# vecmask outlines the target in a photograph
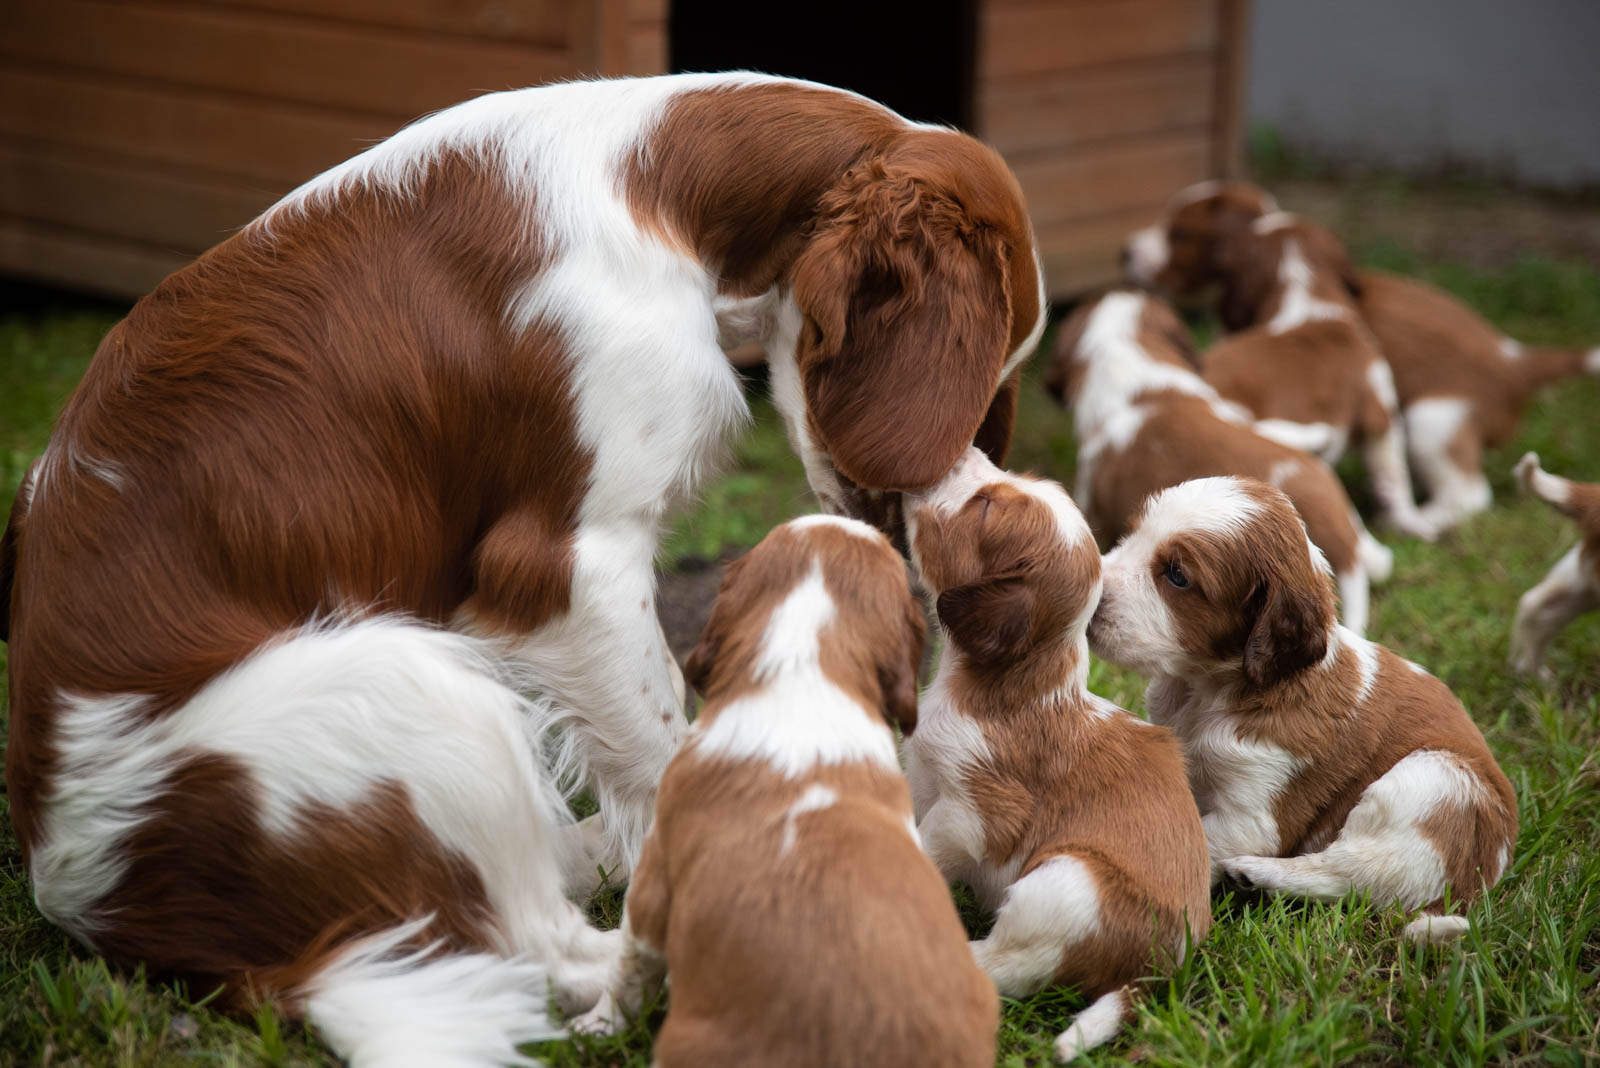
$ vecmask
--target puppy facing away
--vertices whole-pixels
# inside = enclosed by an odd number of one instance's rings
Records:
[[[1465,906],[1505,873],[1517,835],[1516,798],[1479,731],[1448,688],[1424,669],[1336,624],[1326,566],[1283,492],[1251,479],[1209,478],[1186,482],[1151,499],[1137,527],[1104,560],[1105,591],[1087,634],[1095,654],[1149,676],[1148,715],[1176,731],[1187,751],[1190,779],[1203,818],[1214,874],[1260,889],[1326,900],[1364,889],[1377,901],[1421,911],[1404,931],[1414,941],[1444,941],[1464,933],[1469,921],[1446,910]]]
[[[1545,579],[1525,593],[1520,600],[1512,631],[1510,661],[1514,670],[1526,674],[1537,672],[1555,635],[1578,616],[1600,608],[1600,483],[1579,483],[1543,471],[1536,453],[1528,452],[1513,469],[1520,486],[1578,522],[1582,539],[1551,570]]]
[[[985,908],[998,909],[994,929],[972,949],[1003,995],[1026,996],[1053,982],[1074,986],[1093,1001],[1055,1042],[1062,1060],[1112,1039],[1128,1014],[1133,980],[1173,966],[1210,926],[1207,852],[1196,805],[1186,788],[1182,751],[1168,730],[1145,723],[1087,691],[1088,654],[1083,630],[1100,595],[1100,557],[1086,522],[1056,483],[1004,473],[973,448],[939,484],[905,502],[913,559],[924,586],[934,595],[946,642],[935,680],[923,699],[920,729],[906,741],[908,773],[925,847],[947,879],[969,882]]]
[[[1131,289],[1114,289],[1082,304],[1062,326],[1044,386],[1072,411],[1078,446],[1075,498],[1103,546],[1114,544],[1135,522],[1144,502],[1152,493],[1195,477],[1244,474],[1283,488],[1305,520],[1311,539],[1332,562],[1338,578],[1342,620],[1354,632],[1363,633],[1369,609],[1368,583],[1389,577],[1393,556],[1366,531],[1334,472],[1323,461],[1255,432],[1248,412],[1226,401],[1193,370],[1194,356],[1187,329],[1170,307],[1156,297]]]
[[[1368,270],[1350,273],[1343,281],[1389,364],[1400,401],[1412,471],[1430,496],[1420,511],[1428,522],[1441,531],[1488,507],[1492,491],[1481,470],[1483,449],[1511,439],[1529,397],[1546,384],[1585,373],[1600,375],[1600,348],[1528,345],[1506,336],[1458,299],[1436,286],[1384,272]],[[1269,193],[1246,182],[1203,182],[1177,193],[1163,219],[1131,236],[1122,258],[1126,275],[1186,303],[1207,303],[1221,296],[1221,260],[1238,235],[1279,208]],[[1315,240],[1329,255],[1346,256],[1334,235],[1319,228]],[[1250,326],[1248,319],[1228,320],[1241,310],[1223,306],[1225,325],[1235,330]]]
[[[671,973],[671,1004],[653,1051],[658,1065],[990,1066],[994,1060],[999,1008],[994,986],[975,963],[945,883],[918,846],[907,782],[900,772],[890,722],[913,729],[925,623],[907,584],[903,562],[882,535],[859,521],[816,515],[785,523],[728,569],[703,636],[688,660],[686,675],[706,702],[662,781],[654,823],[631,881],[622,922],[624,948],[610,991],[576,1027],[610,1031]]]

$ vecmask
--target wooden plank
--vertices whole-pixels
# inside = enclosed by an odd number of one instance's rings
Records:
[[[191,257],[124,241],[73,234],[21,220],[0,218],[0,274],[9,274],[125,298],[141,297],[168,275],[186,264]]]
[[[1014,7],[985,5],[980,12],[980,52],[977,65],[979,93],[987,81],[1134,59],[1215,51],[1218,29],[1217,0],[1128,0],[1116,3],[1056,3]]]
[[[529,85],[569,75],[574,71],[568,50],[450,37],[437,38],[217,8],[144,7],[89,0],[8,0],[0,6],[0,57],[94,71],[159,82],[410,118],[457,102],[481,91]]]
[[[1047,157],[1033,157],[1011,164],[1026,196],[1031,216],[1037,226],[1164,203],[1174,190],[1208,177],[1211,160],[1211,141],[1208,131],[1200,130],[1109,146],[1095,151],[1070,150]]]
[[[627,0],[627,17],[632,21],[638,22],[645,21],[653,21],[665,23],[669,15],[670,9],[670,0]]]
[[[1004,154],[1011,155],[1084,144],[1098,140],[1146,135],[1169,130],[1202,127],[1211,121],[1215,74],[1213,61],[1204,55],[1146,61],[1124,66],[1076,70],[1039,78],[1008,79],[991,83],[981,93],[977,104],[978,134]]]
[[[136,88],[116,83],[91,83],[61,74],[39,74],[0,67],[0,133],[184,167],[197,168],[254,181],[271,194],[281,194],[393,132],[401,123],[397,120],[335,114],[262,102],[210,98],[188,92]]]
[[[664,21],[632,23],[628,32],[626,74],[638,76],[654,75],[667,72],[669,67],[669,49],[667,27]]]
[[[108,237],[123,238],[196,255],[221,241],[268,206],[274,198],[261,190],[192,177],[117,160],[97,159],[36,144],[0,143],[0,214]]]
[[[571,5],[564,0],[201,0],[221,6],[316,17],[388,27],[522,42],[565,48],[571,35]]]
[[[1047,289],[1052,299],[1060,299],[1080,294],[1090,288],[1118,280],[1120,251],[1129,234],[1153,220],[1161,209],[1163,203],[1157,202],[1089,218],[1076,220],[1039,228],[1036,235],[1047,280]]]
[[[1243,137],[1250,15],[1250,0],[1221,0],[1219,46],[1216,59],[1216,79],[1214,121],[1213,174],[1226,177],[1238,176],[1243,171]]]

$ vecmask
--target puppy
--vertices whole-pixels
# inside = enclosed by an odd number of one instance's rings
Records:
[[[1513,626],[1510,660],[1513,669],[1526,675],[1538,671],[1548,648],[1556,634],[1579,615],[1600,608],[1600,483],[1579,483],[1544,472],[1536,453],[1528,452],[1513,469],[1521,489],[1539,497],[1579,523],[1581,539],[1551,570],[1545,579],[1521,597]]]
[[[1326,900],[1357,890],[1420,912],[1404,931],[1412,940],[1441,941],[1463,934],[1468,920],[1445,910],[1466,906],[1507,869],[1517,831],[1516,799],[1477,728],[1446,686],[1422,668],[1336,624],[1325,563],[1284,493],[1253,479],[1206,478],[1168,489],[1151,500],[1138,525],[1104,560],[1105,592],[1087,633],[1095,654],[1151,677],[1146,704],[1151,720],[1171,726],[1183,741],[1215,872],[1246,886]]]
[[[1382,581],[1391,573],[1392,555],[1366,531],[1333,471],[1323,462],[1255,432],[1248,412],[1226,401],[1192,370],[1195,355],[1185,325],[1161,299],[1130,289],[1115,289],[1082,304],[1060,329],[1045,386],[1058,401],[1071,405],[1078,444],[1075,498],[1103,546],[1113,544],[1134,524],[1144,501],[1155,492],[1191,478],[1213,475],[1248,475],[1282,487],[1304,517],[1311,537],[1337,570],[1343,622],[1353,631],[1363,633],[1368,613],[1369,580]]]
[[[1138,978],[1173,966],[1210,925],[1205,837],[1185,780],[1182,750],[1168,731],[1144,722],[1088,692],[1084,627],[1100,595],[1100,560],[1084,518],[1056,483],[1002,473],[975,448],[939,484],[905,502],[914,563],[936,606],[946,642],[935,680],[923,701],[923,725],[906,743],[908,771],[925,847],[947,879],[970,882],[984,907],[998,910],[994,929],[972,949],[1003,995],[1026,996],[1053,982],[1074,986],[1094,1000],[1056,1041],[1062,1060],[1112,1039],[1130,1012],[1131,984]]]
[[[1514,433],[1528,399],[1543,385],[1584,373],[1600,375],[1600,349],[1523,344],[1507,336],[1445,290],[1414,279],[1371,270],[1355,272],[1343,279],[1391,368],[1403,415],[1408,451],[1415,475],[1430,495],[1420,510],[1424,519],[1441,531],[1488,507],[1492,491],[1480,468],[1484,447],[1504,444]],[[1132,235],[1123,253],[1123,267],[1129,278],[1190,304],[1210,304],[1221,297],[1220,259],[1236,237],[1279,207],[1266,191],[1243,182],[1203,182],[1178,193],[1163,220]],[[1315,240],[1329,254],[1349,260],[1336,237],[1319,227]],[[1226,327],[1241,330],[1251,324],[1239,308],[1222,307]]]
[[[945,884],[918,845],[907,784],[899,769],[890,722],[910,732],[916,721],[916,686],[925,626],[898,555],[875,529],[854,520],[815,515],[782,525],[730,568],[685,674],[706,702],[662,781],[655,817],[625,902],[622,956],[608,994],[576,1026],[592,1031],[613,1030],[671,972],[671,1005],[653,1050],[657,1065],[992,1066],[999,1009],[994,986],[974,962]]]

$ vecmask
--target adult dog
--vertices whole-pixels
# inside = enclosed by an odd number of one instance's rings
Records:
[[[507,1056],[511,1043],[547,1031],[544,978],[568,1011],[595,1001],[616,947],[565,900],[563,876],[600,860],[630,869],[652,810],[657,782],[685,729],[681,679],[655,619],[651,562],[663,513],[693,488],[748,412],[723,346],[765,341],[780,407],[815,490],[831,510],[892,515],[893,492],[935,483],[974,440],[999,457],[1009,439],[1019,367],[1043,328],[1042,284],[1021,194],[999,156],[964,135],[910,123],[864,98],[806,83],[739,74],[574,83],[484,96],[420,122],[303,187],[148,295],[105,339],[14,506],[0,570],[11,667],[10,804],[42,912],[106,956],[306,1011],[348,1058]],[[580,856],[534,739],[554,719],[600,801],[605,840]]]

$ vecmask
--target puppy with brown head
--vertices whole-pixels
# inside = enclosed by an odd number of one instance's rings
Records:
[[[1111,546],[1137,521],[1139,510],[1149,495],[1192,478],[1216,475],[1249,475],[1282,487],[1305,518],[1312,541],[1327,554],[1338,575],[1342,618],[1347,626],[1361,634],[1367,618],[1369,580],[1381,581],[1390,574],[1392,555],[1366,531],[1333,471],[1324,462],[1258,433],[1248,412],[1225,400],[1192,369],[1193,352],[1187,328],[1169,306],[1156,297],[1124,287],[1083,302],[1059,331],[1045,387],[1073,412],[1073,426],[1078,442],[1075,498],[1102,545]]]
[[[1333,262],[1391,368],[1403,415],[1409,455],[1417,477],[1430,496],[1420,513],[1435,529],[1444,530],[1490,505],[1491,490],[1481,471],[1483,449],[1511,439],[1527,400],[1545,384],[1584,373],[1600,375],[1600,348],[1526,345],[1506,336],[1454,296],[1424,282],[1379,271],[1351,271],[1347,255],[1335,235],[1317,226],[1305,234],[1322,258]],[[1122,257],[1126,276],[1189,304],[1216,303],[1222,296],[1225,271],[1241,269],[1259,279],[1274,270],[1268,262],[1249,262],[1251,249],[1238,247],[1236,241],[1261,218],[1279,210],[1267,192],[1242,182],[1203,182],[1177,194],[1164,218],[1130,236]],[[1243,305],[1222,305],[1223,316],[1230,330],[1254,325]],[[1242,261],[1225,270],[1223,259],[1229,256]]]
[[[1543,471],[1536,453],[1528,452],[1513,469],[1522,490],[1535,495],[1578,523],[1581,539],[1551,570],[1545,579],[1525,593],[1520,600],[1512,632],[1510,662],[1514,670],[1524,674],[1539,672],[1544,656],[1555,636],[1578,616],[1600,608],[1600,483],[1580,483]]]
[[[1291,503],[1278,489],[1250,479],[1210,478],[1185,482],[1152,498],[1135,529],[1104,560],[1105,592],[1088,631],[1096,655],[1151,677],[1146,706],[1152,720],[1170,726],[1183,741],[1215,873],[1251,887],[1326,900],[1357,890],[1421,913],[1405,930],[1412,939],[1439,941],[1463,934],[1468,920],[1444,909],[1465,906],[1505,873],[1517,833],[1516,798],[1474,723],[1445,685],[1418,666],[1336,624],[1330,577]]]
[[[974,963],[947,887],[918,845],[907,784],[899,769],[891,724],[910,732],[916,723],[916,682],[926,629],[899,558],[882,535],[859,521],[815,515],[784,524],[729,568],[703,635],[685,673],[706,701],[661,784],[656,817],[631,882],[622,923],[624,951],[608,995],[576,1026],[595,1031],[612,1029],[671,973],[671,1003],[653,1053],[659,1065],[991,1066],[999,1007],[993,985]]]
[[[1355,271],[1342,245],[1331,233],[1308,220],[1277,211],[1270,197],[1248,185],[1206,183],[1179,194],[1168,220],[1133,235],[1123,261],[1130,278],[1185,299],[1217,298],[1225,326],[1240,332],[1215,344],[1203,357],[1203,376],[1222,396],[1249,409],[1261,422],[1261,432],[1335,462],[1352,442],[1361,447],[1384,515],[1399,530],[1430,539],[1437,531],[1420,516],[1413,497],[1394,376],[1355,305]]]
[[[935,681],[923,700],[920,727],[906,744],[908,770],[925,847],[946,878],[971,883],[985,908],[999,908],[992,933],[972,947],[979,962],[1006,996],[1026,996],[1053,982],[1073,986],[1095,1000],[1057,1040],[1056,1053],[1064,1059],[1114,1038],[1130,1009],[1131,983],[1172,965],[1209,929],[1208,868],[1203,831],[1185,780],[1181,749],[1168,731],[1143,722],[1088,692],[1085,626],[1100,595],[1099,556],[1087,524],[1059,485],[999,471],[975,448],[934,488],[906,500],[914,565],[936,605],[946,641]]]

